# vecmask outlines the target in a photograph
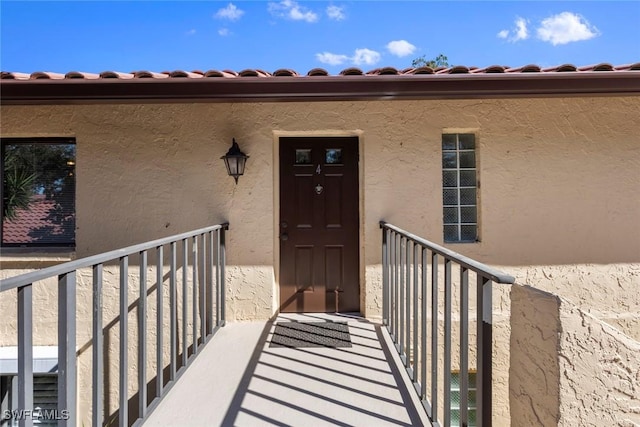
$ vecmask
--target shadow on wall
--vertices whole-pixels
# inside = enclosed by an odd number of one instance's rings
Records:
[[[110,409],[119,406],[119,401],[112,401],[118,397],[119,383],[112,384],[112,378],[118,378],[120,363],[119,344],[111,342],[115,337],[119,337],[120,315],[108,322],[102,329],[103,339],[103,426],[119,425],[120,409]],[[132,383],[138,385],[137,357],[138,351],[138,340],[131,340],[132,329],[137,330],[141,313],[140,300],[136,298],[127,308],[127,315],[135,314],[136,318],[134,323],[129,318],[128,351],[128,376],[129,390]],[[180,374],[179,370],[185,366],[184,359],[188,360],[195,354],[193,342],[186,347],[186,357],[184,350],[184,334],[190,337],[192,324],[188,323],[186,332],[184,330],[184,325],[181,313],[177,311],[175,321],[177,326],[176,341],[176,379]],[[128,399],[128,426],[132,426],[140,416],[139,408],[140,390]],[[157,396],[157,375],[151,378],[146,384],[146,408],[150,405]],[[167,363],[163,368],[163,392],[166,392],[166,387],[170,385],[171,366]],[[152,300],[155,307],[156,293],[158,286],[157,282],[147,288],[146,295],[148,300],[147,307]],[[91,358],[92,347],[92,341],[88,341],[77,351],[77,357],[87,354]],[[147,360],[156,361],[156,353],[148,351],[150,334],[147,329]],[[155,316],[147,311],[147,325],[155,324]],[[204,344],[203,338],[200,334],[196,342],[199,347]],[[91,387],[88,392],[84,394],[86,402],[90,402]],[[171,273],[166,273],[163,277],[163,283],[168,282]],[[170,340],[165,337],[164,342],[165,350],[170,344]],[[176,301],[179,307],[182,303],[180,292]],[[166,364],[167,356],[170,352],[164,351],[163,359]],[[204,297],[200,289],[198,296],[199,302]],[[206,299],[211,302],[212,295],[207,292]],[[165,316],[169,313],[166,306],[164,312]],[[147,364],[147,376],[151,373]],[[155,333],[156,329],[154,325],[151,331]],[[134,348],[134,358],[132,358],[132,348]],[[167,304],[167,298],[163,298],[164,303]],[[189,312],[188,322],[192,319]],[[178,289],[182,283],[177,283]]]

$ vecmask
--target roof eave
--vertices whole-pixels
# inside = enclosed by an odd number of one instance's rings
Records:
[[[143,79],[68,79],[0,80],[0,102],[4,105],[127,103],[206,102],[261,102],[406,99],[462,99],[542,97],[640,95],[640,72],[603,72],[489,74],[413,75],[286,77],[197,78]]]

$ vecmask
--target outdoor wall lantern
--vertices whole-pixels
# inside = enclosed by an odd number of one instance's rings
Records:
[[[240,149],[237,143],[234,138],[233,138],[231,147],[225,155],[221,157],[224,161],[229,176],[232,176],[237,184],[239,176],[244,175],[246,160],[250,157],[243,153]]]

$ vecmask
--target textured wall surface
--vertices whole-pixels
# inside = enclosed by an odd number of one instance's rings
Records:
[[[559,380],[560,376],[558,356],[559,347],[558,343],[561,327],[558,313],[560,302],[557,296],[533,288],[514,285],[511,289],[511,322],[509,384],[511,418],[513,426],[556,426],[560,417],[559,395]]]
[[[528,286],[513,285],[511,295],[512,302],[511,323],[511,355],[509,381],[512,426],[600,426],[605,425],[626,427],[640,425],[640,342],[633,340],[616,329],[581,310],[565,299]]]
[[[637,328],[636,316],[640,307],[640,226],[640,135],[637,119],[640,103],[640,97],[414,101],[361,101],[357,102],[44,106],[2,106],[2,137],[73,136],[77,143],[77,258],[225,221],[232,223],[228,235],[228,316],[230,320],[268,319],[278,308],[278,136],[359,136],[360,148],[361,312],[369,318],[379,318],[381,310],[380,230],[377,222],[382,219],[442,244],[441,133],[446,132],[475,132],[477,137],[480,243],[448,245],[454,250],[514,274],[518,279],[564,296],[595,316],[607,318],[631,335]],[[0,255],[0,277],[50,264],[51,259],[4,251]],[[236,186],[219,158],[228,150],[233,137],[250,157],[245,175]],[[34,341],[55,337],[51,311],[37,308],[38,320]],[[15,335],[15,315],[0,321],[0,345],[11,345]],[[0,312],[15,313],[15,294],[0,294]],[[509,316],[509,298],[495,296],[496,316]],[[90,312],[86,307],[79,311],[79,323],[88,324]],[[506,345],[510,329],[506,326],[495,340]],[[116,278],[105,277],[107,288],[115,289]],[[56,299],[44,290],[42,302]],[[104,298],[118,298],[114,290]],[[507,376],[495,374],[504,383]]]

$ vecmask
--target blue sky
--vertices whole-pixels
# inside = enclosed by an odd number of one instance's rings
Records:
[[[260,69],[272,72],[280,68],[289,68],[304,73],[317,66],[334,73],[353,65],[366,71],[382,66],[409,67],[412,60],[423,55],[428,59],[444,53],[452,65],[482,66],[497,65],[519,66],[532,63],[544,66],[565,64],[584,65],[607,62],[617,65],[640,61],[640,1],[564,1],[293,1],[86,1],[46,2],[1,0],[1,70],[18,72],[50,71],[64,73],[70,71],[99,72],[109,70],[126,72],[142,70],[158,71],[226,69],[240,71],[247,68]]]

